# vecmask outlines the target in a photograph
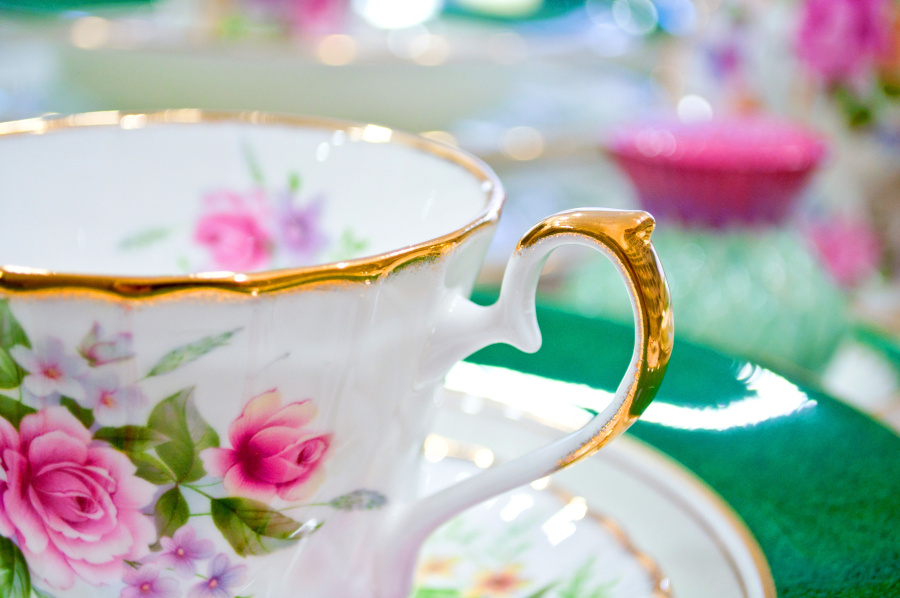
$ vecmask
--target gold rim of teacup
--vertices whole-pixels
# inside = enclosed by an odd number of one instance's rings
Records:
[[[252,295],[265,294],[313,285],[352,283],[369,284],[389,274],[413,265],[431,261],[449,252],[472,233],[497,221],[504,201],[503,187],[495,173],[482,161],[459,149],[419,136],[376,125],[316,117],[297,116],[251,111],[234,112],[178,109],[150,112],[105,111],[61,116],[53,115],[4,123],[0,123],[0,136],[44,134],[67,129],[93,127],[119,127],[128,130],[163,124],[183,125],[226,122],[343,131],[354,141],[397,144],[427,153],[461,167],[481,181],[486,197],[485,208],[464,226],[444,235],[393,251],[334,263],[247,273],[229,272],[201,272],[182,275],[158,276],[104,275],[68,273],[8,265],[0,267],[0,290],[15,293],[87,291],[121,298],[138,299],[189,291],[211,291]]]

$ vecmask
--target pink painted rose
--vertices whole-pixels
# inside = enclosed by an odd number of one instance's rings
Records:
[[[7,474],[10,468],[9,461],[17,453],[19,442],[18,433],[12,425],[5,418],[0,418],[0,469],[4,475],[0,475],[0,497],[6,494],[9,487]],[[0,499],[0,536],[7,537],[11,537],[15,534],[15,529],[6,512]]]
[[[52,407],[24,417],[21,421],[17,438],[11,439],[9,431],[0,423],[0,441],[3,445],[2,462],[7,480],[0,488],[4,518],[0,518],[0,527],[9,526],[33,573],[55,589],[68,589],[77,577],[95,585],[117,582],[122,578],[124,560],[139,560],[148,553],[148,548],[155,540],[155,530],[150,518],[140,512],[152,502],[155,486],[134,476],[136,469],[126,456],[104,443],[92,441],[90,432],[63,407]]]
[[[234,271],[244,271],[256,269],[264,265],[270,256],[272,242],[271,235],[266,226],[267,214],[264,197],[260,191],[246,196],[230,192],[219,192],[206,197],[207,212],[200,219],[194,232],[194,240],[210,250],[213,263],[217,267]]]
[[[801,22],[797,42],[797,53],[814,74],[821,78],[826,84],[853,83],[891,52],[892,41],[893,8],[890,0],[805,0],[801,12]]]
[[[282,408],[280,393],[275,389],[252,399],[229,428],[230,449],[211,448],[200,453],[206,469],[211,475],[223,477],[226,490],[233,494],[268,502],[277,496],[288,501],[299,500],[308,496],[318,487],[323,478],[322,465],[331,441],[330,435],[311,431],[308,426],[315,415],[315,409],[310,400],[290,403]]]

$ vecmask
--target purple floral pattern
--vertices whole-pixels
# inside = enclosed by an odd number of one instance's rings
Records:
[[[126,570],[123,577],[126,587],[121,591],[120,598],[178,598],[178,582],[170,577],[162,577],[159,569],[152,565],[144,565],[136,570]]]
[[[84,399],[81,404],[92,411],[97,422],[105,426],[122,426],[130,423],[131,413],[143,411],[148,402],[146,397],[137,385],[122,385],[115,372],[104,372],[92,377],[84,378],[81,382],[84,389]]]
[[[279,239],[283,247],[291,254],[300,260],[311,260],[328,244],[328,239],[321,230],[320,223],[325,201],[322,195],[314,197],[306,206],[296,206],[290,194],[285,194],[283,198],[277,218]]]
[[[62,341],[52,336],[37,342],[32,350],[20,345],[13,346],[9,352],[12,358],[28,373],[21,384],[36,397],[43,398],[55,395],[64,395],[76,398],[83,397],[84,391],[79,379],[86,373],[87,365],[79,356],[66,354]]]
[[[234,590],[242,584],[246,574],[246,566],[240,565],[231,565],[228,557],[224,554],[218,554],[210,563],[206,579],[194,585],[189,592],[189,598],[232,598]]]
[[[260,170],[251,152],[247,150],[248,169],[253,173],[254,185],[246,191],[217,190],[207,194],[203,201],[203,208],[194,230],[193,241],[207,251],[209,263],[200,266],[235,271],[247,271],[265,268],[309,265],[324,259],[349,259],[363,249],[366,243],[356,240],[348,230],[338,239],[330,239],[323,230],[322,220],[326,205],[325,194],[319,193],[305,198],[301,193],[302,181],[299,175],[291,174],[284,189],[271,189],[266,186]]]
[[[94,322],[92,328],[79,345],[78,352],[92,367],[96,367],[130,359],[134,357],[132,346],[132,335],[127,332],[120,332],[111,336],[106,336],[98,322]]]
[[[231,191],[215,191],[204,197],[203,210],[194,231],[194,242],[207,250],[211,267],[235,271],[248,271],[272,266],[276,264],[297,266],[314,263],[329,245],[329,239],[322,230],[321,221],[325,203],[324,197],[320,194],[302,203],[295,189],[273,194],[258,187],[242,193]]]
[[[99,595],[126,598],[249,598],[246,567],[239,558],[278,550],[318,531],[329,518],[318,511],[313,526],[287,515],[300,506],[330,512],[380,509],[388,500],[375,490],[359,489],[323,502],[302,502],[312,496],[325,476],[333,435],[316,428],[314,401],[307,399],[284,402],[277,388],[251,399],[229,428],[229,443],[223,444],[193,403],[193,387],[153,401],[142,387],[144,381],[173,371],[227,344],[240,329],[199,339],[166,352],[140,379],[122,379],[126,372],[135,377],[133,364],[119,365],[135,357],[131,334],[122,330],[108,333],[95,321],[77,346],[70,349],[63,340],[52,335],[31,340],[4,299],[0,299],[0,476],[0,569],[17,572],[19,582],[5,598],[31,598],[32,589],[41,596],[65,598],[68,590],[87,584],[109,589]],[[202,517],[204,527],[188,524]]]
[[[219,270],[242,272],[276,268],[297,267],[356,258],[363,254],[369,244],[368,240],[360,238],[349,228],[334,235],[326,233],[323,223],[328,204],[325,192],[303,193],[302,178],[296,173],[290,173],[285,186],[271,186],[266,183],[251,151],[245,148],[248,169],[252,176],[252,184],[243,189],[215,188],[202,194],[195,221],[185,246],[193,246],[192,257],[181,256],[176,260],[181,268],[189,271]],[[131,340],[126,334],[97,342],[88,342],[78,350],[90,363],[105,363],[109,360],[127,358]],[[178,236],[173,234],[176,229],[168,227],[154,227],[131,234],[119,243],[120,250],[139,251]],[[99,338],[101,330],[94,333]]]
[[[197,571],[196,563],[211,557],[214,551],[214,544],[209,540],[197,539],[195,530],[189,526],[183,526],[170,538],[165,536],[159,540],[163,549],[157,561],[160,565],[171,569],[182,578],[191,578],[196,575]]]

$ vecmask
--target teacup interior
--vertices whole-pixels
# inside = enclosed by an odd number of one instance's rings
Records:
[[[42,134],[0,135],[0,197],[4,233],[0,242],[0,264],[73,273],[123,275],[167,275],[206,271],[246,272],[328,263],[394,251],[454,232],[488,212],[490,182],[457,162],[397,140],[397,134],[375,125],[339,128],[318,125],[256,124],[239,120],[150,124],[122,119],[121,125],[62,128]]]

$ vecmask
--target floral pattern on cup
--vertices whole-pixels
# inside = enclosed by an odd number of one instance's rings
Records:
[[[275,389],[252,399],[230,427],[229,436],[232,449],[210,448],[201,453],[204,465],[210,474],[224,478],[224,487],[228,492],[267,502],[277,497],[288,501],[304,499],[319,486],[323,477],[321,466],[331,444],[331,435],[310,431],[308,425],[315,416],[315,408],[310,401],[295,402],[283,407],[280,393]]]
[[[124,563],[145,557],[156,536],[153,522],[140,511],[151,504],[156,489],[154,485],[136,476],[136,468],[125,455],[105,443],[94,443],[90,431],[65,408],[60,406],[47,408],[22,417],[18,431],[6,420],[1,420],[3,441],[3,469],[7,482],[2,494],[3,520],[0,530],[3,536],[13,539],[33,572],[53,588],[69,588],[78,576],[99,585],[113,583],[121,578]]]
[[[141,379],[122,381],[123,373],[135,368],[116,368],[134,357],[130,333],[108,332],[95,321],[77,347],[70,348],[56,336],[30,339],[5,300],[0,300],[0,594],[5,598],[61,598],[79,582],[101,587],[121,598],[247,598],[247,568],[239,558],[283,549],[318,531],[328,520],[323,515],[304,523],[285,514],[304,506],[337,511],[361,511],[381,508],[388,499],[374,490],[358,489],[324,502],[300,502],[312,496],[325,476],[333,435],[316,427],[313,400],[285,401],[277,387],[251,399],[230,426],[226,444],[195,408],[193,386],[152,402],[141,387],[144,380],[167,374],[229,343],[240,329],[209,336],[167,351]],[[201,537],[190,519],[208,517],[213,536]],[[280,509],[269,505],[277,498]]]
[[[573,538],[574,545],[558,545],[548,541],[546,529],[550,526],[563,523],[577,527],[565,514],[566,504],[546,491],[527,488],[514,491],[492,503],[486,503],[462,513],[433,533],[425,543],[420,554],[412,598],[612,598],[650,595],[649,588],[640,588],[647,574],[642,570],[617,571],[615,567],[626,554],[620,540],[601,527],[578,520],[582,535]],[[447,477],[466,471],[451,466],[444,470]],[[562,559],[550,552],[563,550]]]
[[[325,192],[302,194],[302,177],[297,173],[288,174],[286,186],[274,187],[267,184],[252,152],[246,147],[244,154],[253,183],[246,189],[214,189],[203,194],[198,215],[187,243],[201,249],[205,257],[195,263],[184,257],[179,259],[182,270],[221,270],[241,272],[284,267],[295,267],[357,258],[368,248],[368,241],[357,237],[351,229],[345,229],[337,238],[327,234],[321,224],[328,202]],[[131,251],[146,249],[174,236],[177,230],[169,227],[154,227],[133,234],[119,242],[120,249]]]

